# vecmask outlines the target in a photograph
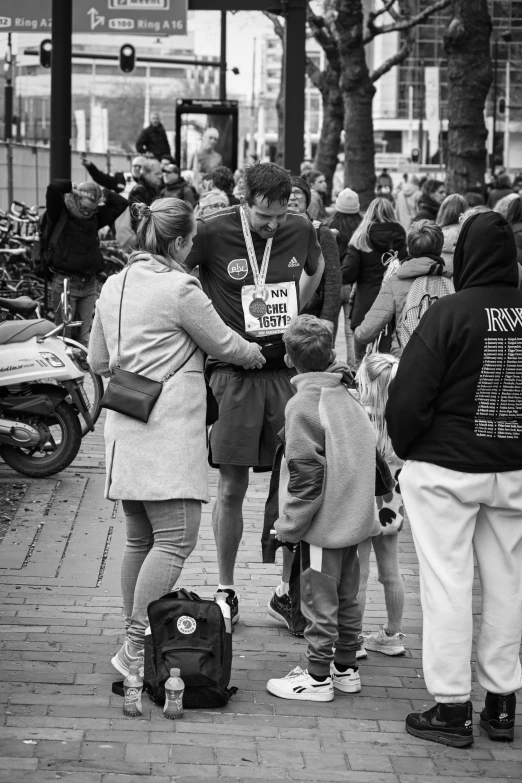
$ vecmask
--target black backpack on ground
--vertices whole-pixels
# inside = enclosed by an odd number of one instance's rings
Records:
[[[232,660],[232,634],[226,632],[225,623],[220,607],[214,600],[202,599],[195,593],[181,589],[165,595],[148,606],[150,633],[145,635],[144,668],[144,688],[154,702],[162,705],[165,701],[165,683],[169,676],[171,668],[179,668],[185,685],[183,704],[184,708],[204,708],[225,706],[238,688],[229,688]]]

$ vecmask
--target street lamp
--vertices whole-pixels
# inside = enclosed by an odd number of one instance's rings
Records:
[[[503,41],[507,43],[512,41],[512,35],[510,31],[502,31],[494,38],[494,69],[493,92],[493,111],[492,150],[490,164],[491,173],[493,176],[495,164],[495,144],[497,121],[497,104],[498,82],[498,49],[499,41]]]

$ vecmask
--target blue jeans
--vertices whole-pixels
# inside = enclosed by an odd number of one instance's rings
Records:
[[[75,275],[67,275],[60,273],[54,273],[51,289],[51,302],[55,315],[55,325],[63,324],[63,318],[61,304],[61,295],[63,291],[63,281],[66,276],[69,280],[70,302],[72,310],[73,320],[82,321],[82,325],[78,328],[79,334],[77,339],[84,345],[88,345],[93,318],[95,305],[98,297],[97,281],[94,275],[84,279]],[[71,330],[66,328],[66,336],[71,337]]]
[[[121,584],[127,637],[135,645],[143,646],[145,631],[148,625],[147,608],[150,603],[172,590],[178,579],[185,561],[196,545],[201,517],[201,500],[172,499],[163,501],[137,501],[123,500],[122,504],[126,519],[127,540],[122,561]]]

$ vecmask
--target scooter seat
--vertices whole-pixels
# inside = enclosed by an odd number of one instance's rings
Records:
[[[50,321],[43,319],[37,320],[29,320],[8,322],[0,325],[0,345],[22,342],[24,342],[36,336],[46,335],[54,329],[55,325]]]
[[[33,314],[38,306],[36,302],[29,297],[23,296],[13,299],[0,298],[0,308],[12,313],[26,316]]]

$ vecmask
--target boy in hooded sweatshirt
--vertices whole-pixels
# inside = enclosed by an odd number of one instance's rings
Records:
[[[316,701],[332,701],[335,689],[346,692],[358,692],[361,688],[356,658],[361,630],[361,615],[358,603],[359,569],[357,545],[375,532],[375,464],[376,442],[374,430],[363,408],[345,386],[348,368],[344,363],[332,364],[332,336],[330,330],[314,315],[302,315],[293,319],[284,336],[287,366],[296,368],[297,374],[292,380],[297,393],[288,401],[285,412],[285,456],[281,465],[279,500],[280,515],[275,524],[278,540],[294,543],[301,542],[301,609],[307,623],[304,635],[307,642],[308,670],[295,669],[282,679],[271,679],[267,684],[268,691],[281,698]]]
[[[491,740],[513,740],[517,692],[522,686],[522,673],[519,655],[522,629],[522,293],[519,289],[514,233],[505,219],[494,212],[472,214],[463,224],[454,255],[455,294],[436,301],[423,316],[405,348],[389,396],[386,413],[388,431],[395,453],[406,462],[400,477],[401,492],[409,518],[419,562],[420,592],[423,614],[423,666],[426,686],[437,703],[429,710],[407,716],[406,730],[415,736],[460,748],[473,743],[472,673],[470,664],[473,636],[473,551],[477,559],[482,592],[482,613],[476,641],[477,681],[487,692],[479,723]]]

